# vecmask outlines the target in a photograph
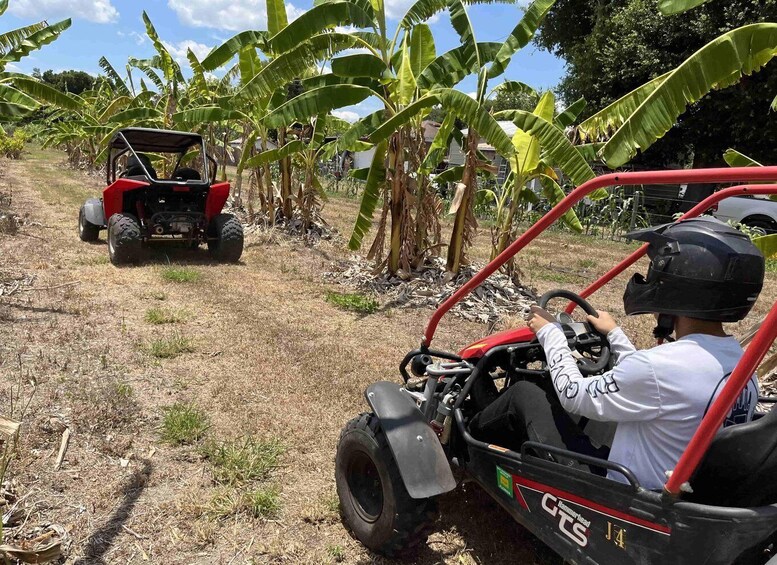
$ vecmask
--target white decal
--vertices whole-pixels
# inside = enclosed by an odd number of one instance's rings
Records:
[[[553,495],[549,493],[545,493],[542,499],[541,504],[542,508],[553,517],[558,517],[560,531],[581,547],[586,547],[588,542],[588,529],[590,526],[590,521],[585,519],[577,512]]]

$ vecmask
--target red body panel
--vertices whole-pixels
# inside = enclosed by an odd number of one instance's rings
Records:
[[[211,186],[207,198],[205,208],[205,214],[208,221],[220,213],[229,196],[230,190],[230,183],[220,183]]]
[[[523,343],[531,341],[535,338],[535,334],[528,328],[516,328],[493,334],[470,345],[461,350],[458,355],[464,359],[469,360],[482,358],[485,353],[496,346],[518,343]]]
[[[148,187],[150,183],[129,179],[119,179],[106,188],[103,192],[103,205],[106,223],[114,213],[122,213],[123,205],[123,194],[128,191],[140,188]]]

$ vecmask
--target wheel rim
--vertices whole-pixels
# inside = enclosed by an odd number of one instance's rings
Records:
[[[367,522],[372,523],[378,520],[382,512],[383,506],[383,488],[378,469],[369,455],[361,451],[356,451],[351,457],[347,467],[346,476],[348,485],[354,504],[354,508],[361,518]]]

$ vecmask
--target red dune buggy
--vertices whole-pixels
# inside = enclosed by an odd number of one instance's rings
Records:
[[[777,181],[777,167],[627,173],[602,176],[577,188],[435,311],[427,327],[420,348],[405,355],[399,369],[405,385],[378,381],[364,393],[372,411],[350,421],[341,433],[336,456],[336,481],[343,517],[357,539],[373,551],[393,556],[425,541],[435,517],[435,497],[456,488],[452,466],[476,482],[515,519],[571,564],[777,564],[777,410],[758,414],[753,421],[720,429],[724,419],[777,335],[777,306],[776,302],[717,399],[713,402],[661,492],[642,488],[631,469],[621,464],[533,442],[524,443],[519,453],[475,439],[468,431],[468,420],[474,415],[470,395],[474,383],[481,378],[504,379],[505,388],[524,378],[550,379],[540,365],[545,357],[533,333],[524,327],[490,336],[453,353],[429,349],[437,324],[446,312],[581,199],[596,188],[619,185],[752,182]],[[555,296],[571,301],[559,318],[572,345],[580,354],[581,373],[594,374],[608,369],[609,343],[586,324],[572,321],[571,314],[578,305],[589,313],[594,309],[584,300],[643,256],[648,248],[646,244],[582,292],[552,291],[541,298],[540,306]],[[725,197],[753,194],[777,194],[777,184],[728,187],[706,199],[686,214],[685,218],[700,215]],[[617,482],[565,463],[574,460],[622,475],[627,482]],[[776,398],[761,398],[762,403],[775,403]]]
[[[82,241],[97,241],[101,229],[106,229],[110,260],[115,265],[137,263],[141,257],[141,249],[146,243],[181,241],[194,248],[205,242],[211,255],[216,260],[234,262],[239,261],[243,248],[243,227],[234,215],[221,213],[230,191],[229,182],[211,184],[217,170],[216,163],[208,153],[202,135],[191,133],[141,128],[126,128],[117,132],[110,141],[107,171],[107,186],[101,199],[93,198],[86,201],[79,211],[79,236]],[[154,164],[170,172],[169,178],[160,178]]]

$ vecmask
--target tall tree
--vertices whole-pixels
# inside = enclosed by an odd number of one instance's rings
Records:
[[[687,17],[665,16],[659,10],[659,3],[654,0],[614,0],[594,4],[584,0],[559,0],[548,15],[540,31],[538,43],[566,60],[568,70],[559,88],[562,97],[571,101],[583,96],[589,104],[585,117],[595,114],[631,91],[679,66],[698,50],[726,32],[747,24],[777,20],[777,0],[714,0],[697,7]],[[768,118],[769,106],[777,93],[777,65],[770,65],[730,88],[714,91],[693,105],[679,117],[677,125],[638,158],[642,163],[657,166],[692,163],[696,167],[723,164],[722,157],[727,148],[733,146],[764,161],[777,161],[777,122]],[[661,5],[676,10],[700,3],[695,1],[664,0]]]

